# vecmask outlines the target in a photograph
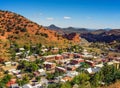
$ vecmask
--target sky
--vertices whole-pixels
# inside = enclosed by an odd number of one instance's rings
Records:
[[[53,24],[60,27],[70,27],[68,26],[83,28],[91,28],[95,29],[108,28],[112,28],[116,29],[120,28],[120,0],[0,0],[0,10],[6,10],[14,12],[19,14],[41,25],[47,26]]]

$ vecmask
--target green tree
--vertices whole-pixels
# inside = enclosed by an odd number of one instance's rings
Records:
[[[72,86],[70,82],[66,82],[62,84],[60,88],[72,88]]]
[[[40,81],[41,79],[40,75],[39,77],[38,75],[36,78],[37,81]]]
[[[29,68],[31,72],[34,71],[38,70],[39,68],[37,64],[33,63],[32,62],[29,66]]]
[[[97,87],[99,86],[100,79],[100,75],[97,73],[95,74],[92,76],[91,75],[91,80],[90,81],[92,85],[92,86]]]
[[[82,84],[83,84],[88,81],[89,81],[90,78],[88,74],[84,73],[79,74],[77,77],[76,75],[72,81],[73,84],[79,84],[77,85]]]

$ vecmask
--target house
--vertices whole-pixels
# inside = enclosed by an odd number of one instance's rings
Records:
[[[36,76],[36,77],[41,75],[40,74],[40,73],[36,71],[32,73]]]
[[[19,86],[16,82],[16,84],[11,84],[10,88],[19,88]]]
[[[5,62],[5,64],[4,62],[5,66],[9,67],[10,66],[12,65],[12,62]]]
[[[63,58],[64,59],[69,58],[67,54],[65,53],[62,54]]]
[[[100,71],[101,68],[97,67],[92,67],[94,68],[89,68],[85,70],[90,74],[93,74],[99,71]]]
[[[81,53],[83,54],[82,57],[87,58],[93,58],[94,56],[88,53],[87,50],[85,50]]]
[[[61,55],[63,55],[64,59],[69,58],[73,58],[74,56],[74,54],[69,52],[65,52]]]
[[[45,70],[43,69],[38,69],[38,73],[39,72],[41,76],[45,76],[46,74]]]
[[[18,52],[17,54],[16,52],[16,56],[18,56],[22,55],[22,52]]]
[[[42,88],[42,86],[39,82],[37,85],[36,83],[33,87],[32,85],[32,88]]]
[[[76,70],[76,67],[73,65],[68,65],[67,68],[68,71],[72,71]]]
[[[120,61],[120,57],[117,57],[116,60],[119,61]]]
[[[119,69],[120,67],[120,62],[118,61],[113,61],[114,65],[116,68],[117,69]]]
[[[55,82],[58,83],[59,83],[63,76],[57,76],[59,77],[55,77]]]
[[[85,62],[91,66],[94,66],[95,64],[93,61],[89,60],[85,60]]]
[[[98,64],[94,66],[97,67],[101,68],[105,65],[101,64]]]
[[[68,71],[67,74],[63,75],[66,76],[68,76],[72,78],[78,75],[79,73],[76,71]]]
[[[48,50],[49,49],[45,48],[40,50],[44,53],[48,51]]]
[[[113,60],[113,61],[106,63],[109,65],[114,65],[118,70],[120,66],[120,62],[118,61]]]
[[[5,85],[9,88],[11,85],[16,84],[16,79],[12,79]]]
[[[54,61],[55,59],[55,55],[47,55],[49,56],[44,56],[42,57],[44,61]]]
[[[66,69],[62,67],[56,67],[56,71],[63,72],[65,73],[66,71]]]
[[[62,60],[63,58],[63,56],[58,54],[58,55],[55,56],[55,60]]]
[[[60,81],[62,82],[71,81],[73,79],[71,77],[67,76],[63,77]]]
[[[75,65],[76,64],[80,64],[78,63],[84,62],[84,59],[78,58],[77,59],[73,59],[72,58],[71,63]]]
[[[57,53],[59,50],[59,48],[55,47],[51,49],[52,54],[53,53]]]
[[[14,69],[9,69],[8,72],[11,73],[17,69],[12,68]]]
[[[20,79],[23,77],[21,76],[23,75],[19,74],[15,76]]]
[[[20,74],[21,72],[21,70],[13,70],[12,73],[16,75]]]
[[[19,63],[15,62],[12,62],[11,65],[13,66],[15,66]]]
[[[74,54],[74,58],[81,58],[83,56],[81,54],[75,53]]]
[[[56,65],[55,63],[49,62],[44,62],[44,67],[45,65],[46,70],[51,70],[55,69]]]
[[[19,48],[20,51],[24,51],[26,49],[23,48]]]
[[[23,85],[23,87],[21,88],[33,88],[30,84],[27,84]]]
[[[60,60],[59,63],[62,67],[63,66],[69,64],[71,59],[62,59],[64,60]]]

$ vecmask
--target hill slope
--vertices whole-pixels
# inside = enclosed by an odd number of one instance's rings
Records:
[[[120,29],[111,29],[113,30],[105,31],[96,31],[87,33],[81,34],[81,37],[84,38],[90,42],[108,42],[106,43],[113,42],[115,40],[119,40],[120,42]]]
[[[44,39],[48,42],[54,41],[55,42],[62,42],[62,40],[66,40],[61,36],[60,36],[57,34],[58,33],[52,30],[48,30],[47,28],[42,27],[42,26],[35,23],[22,16],[11,12],[5,11],[0,11],[0,39],[9,39],[13,40],[17,39],[17,37],[19,38],[24,36],[25,37],[26,35],[26,39],[28,36],[31,42],[34,40],[35,34],[38,37],[39,36]],[[38,42],[41,39],[37,39]],[[59,36],[60,39],[58,39],[58,36]],[[36,41],[35,39],[34,43]],[[17,36],[18,35],[20,36]]]
[[[58,33],[56,31],[47,29],[42,26],[37,24],[38,23],[33,22],[26,18],[18,14],[12,12],[6,11],[1,11],[0,9],[0,43],[1,41],[0,45],[1,47],[0,52],[3,52],[1,53],[3,56],[3,53],[8,52],[3,50],[6,50],[7,50],[10,45],[10,43],[15,43],[21,47],[24,45],[28,45],[32,44],[32,45],[40,43],[48,46],[52,46],[63,47],[67,46],[70,42],[75,43],[81,42],[80,41],[78,37],[77,42],[76,42],[73,40],[77,38],[74,38],[71,40],[66,39],[68,38],[63,38],[63,36],[62,35],[58,35]],[[4,49],[4,43],[7,46],[6,49]],[[75,37],[77,35],[73,36]],[[1,58],[1,55],[0,56]]]

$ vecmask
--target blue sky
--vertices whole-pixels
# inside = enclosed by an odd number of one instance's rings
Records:
[[[29,19],[42,25],[46,26],[52,24],[54,24],[61,27],[66,27],[71,26],[76,27],[93,28],[120,28],[120,0],[0,0],[0,9],[2,10],[6,10],[14,12],[20,14]]]

